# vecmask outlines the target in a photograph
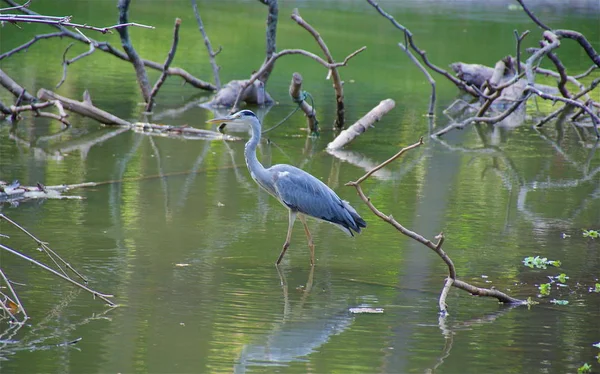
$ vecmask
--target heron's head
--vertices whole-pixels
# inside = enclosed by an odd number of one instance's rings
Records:
[[[216,124],[221,124],[218,129],[222,129],[225,125],[230,124],[246,124],[250,125],[252,121],[257,121],[258,119],[256,115],[252,111],[248,110],[241,110],[231,115],[224,117],[216,118],[206,121],[207,123]]]

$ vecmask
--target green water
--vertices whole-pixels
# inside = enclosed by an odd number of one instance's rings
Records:
[[[299,166],[323,180],[359,211],[369,224],[363,234],[351,239],[331,225],[309,221],[316,247],[317,265],[312,273],[302,227],[297,224],[289,251],[279,271],[273,266],[287,230],[287,210],[255,185],[244,166],[242,142],[180,140],[102,128],[94,121],[72,114],[70,131],[48,139],[62,128],[57,122],[25,116],[15,130],[8,122],[0,123],[0,179],[33,185],[114,181],[71,192],[85,199],[34,201],[0,207],[1,211],[42,239],[91,279],[90,286],[113,295],[120,308],[108,309],[98,300],[10,255],[0,252],[1,267],[12,280],[31,318],[19,331],[0,321],[0,368],[3,373],[144,373],[248,372],[381,373],[574,373],[585,361],[598,370],[596,342],[600,341],[600,294],[588,292],[600,278],[600,242],[582,238],[582,229],[600,229],[600,156],[591,137],[583,139],[568,125],[560,131],[551,123],[540,134],[527,125],[511,131],[467,128],[447,135],[442,142],[429,140],[427,117],[429,85],[396,45],[404,37],[363,1],[294,2],[281,1],[277,49],[302,48],[319,53],[313,38],[288,18],[294,8],[319,31],[338,61],[364,45],[368,49],[340,70],[345,89],[347,121],[351,124],[383,99],[394,98],[397,107],[336,158],[323,150],[335,135],[331,128],[335,115],[334,94],[323,67],[302,57],[285,57],[279,60],[266,88],[279,104],[263,112],[265,126],[273,126],[295,108],[286,93],[293,71],[304,76],[304,88],[313,95],[323,131],[319,138],[306,138],[304,118],[298,114],[272,133],[258,151],[264,164],[287,163]],[[540,33],[523,13],[501,3],[398,2],[381,2],[401,22],[412,30],[417,42],[440,67],[459,60],[490,65],[514,50],[513,30],[532,30],[525,47],[536,46]],[[218,59],[222,82],[246,77],[263,62],[266,8],[256,1],[198,2],[213,47],[224,46]],[[352,188],[343,185],[425,135],[425,145],[375,175],[362,186],[375,205],[408,227],[431,239],[441,231],[447,236],[444,248],[454,261],[460,278],[482,287],[494,287],[520,298],[532,297],[542,303],[534,307],[505,308],[492,299],[476,298],[454,289],[448,297],[450,317],[439,321],[436,304],[447,269],[432,251],[400,235],[370,213]],[[156,26],[156,30],[130,29],[134,45],[143,57],[162,62],[169,50],[175,16],[182,19],[179,49],[173,64],[209,82],[213,75],[188,1],[133,1],[129,20]],[[87,88],[95,105],[131,121],[144,120],[133,67],[99,51],[69,67],[67,79],[57,93],[78,99]],[[41,87],[52,89],[62,78],[62,53],[70,40],[45,40],[1,62],[2,69],[34,93]],[[158,96],[153,122],[202,128],[213,114],[197,104],[211,97],[170,77]],[[554,27],[577,29],[599,49],[598,4],[582,2],[578,6],[543,2],[533,9]],[[117,20],[116,1],[39,2],[32,4],[34,11],[56,15],[73,14],[73,21],[107,27]],[[6,25],[0,29],[0,54],[50,28]],[[573,42],[563,42],[559,55],[573,75],[586,69],[591,63]],[[2,242],[46,262],[32,242],[2,221]],[[437,128],[449,123],[441,111],[456,99],[456,88],[438,77]],[[524,257],[538,255],[563,262],[560,269],[533,270],[521,265]],[[566,288],[553,287],[551,296],[538,298],[538,285],[563,272],[569,276]],[[382,315],[351,315],[347,309],[358,305],[385,309]],[[118,35],[85,34],[119,47]],[[76,44],[69,52],[70,59],[88,48]],[[554,306],[550,299],[569,300],[568,306]],[[0,89],[0,100],[11,104],[11,96]],[[77,345],[61,345],[81,337]]]

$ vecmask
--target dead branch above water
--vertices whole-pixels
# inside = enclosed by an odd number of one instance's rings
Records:
[[[302,89],[302,76],[296,72],[292,74],[292,78],[289,89],[289,94],[293,101],[299,105],[300,109],[304,112],[307,119],[307,125],[308,131],[312,134],[319,132],[318,126],[318,122],[316,116],[316,112],[313,106],[307,103],[304,95]]]
[[[117,49],[107,42],[100,42],[84,35],[70,30],[66,27],[60,24],[53,24],[49,26],[59,28],[60,32],[52,33],[34,37],[31,41],[13,49],[0,55],[1,60],[14,54],[25,50],[38,41],[44,39],[58,37],[68,37],[74,39],[87,45],[93,44],[96,49],[110,54],[124,61],[131,62],[129,56],[124,52]],[[215,86],[200,79],[194,76],[182,68],[176,67],[170,67],[167,71],[168,75],[178,76],[192,86],[203,90],[212,91],[216,90]],[[140,59],[143,65],[152,69],[162,71],[163,69],[163,64],[145,59]],[[29,15],[40,16],[38,13],[22,7],[20,11]],[[4,2],[14,7],[22,6],[13,0],[4,0]]]
[[[336,118],[334,122],[334,128],[339,129],[343,129],[345,120],[345,115],[344,98],[342,82],[337,67],[331,67],[330,71],[336,96]],[[329,64],[334,64],[335,62],[326,44],[318,32],[307,22],[301,17],[297,8],[292,13],[291,18],[299,25],[309,32],[313,36],[326,58]]]
[[[449,289],[453,286],[468,292],[473,295],[480,296],[493,297],[504,303],[519,305],[526,305],[526,301],[517,299],[495,289],[488,289],[476,287],[458,279],[455,267],[451,259],[442,248],[444,241],[444,236],[441,232],[436,238],[438,243],[435,243],[415,232],[408,229],[394,219],[391,215],[387,215],[380,211],[373,203],[370,198],[366,196],[361,187],[361,183],[368,179],[371,175],[392,162],[407,152],[420,146],[423,144],[423,137],[418,142],[414,144],[401,149],[398,153],[374,168],[368,172],[358,180],[346,183],[347,186],[353,186],[364,203],[368,206],[372,213],[393,227],[402,234],[424,245],[435,252],[444,262],[448,268],[448,274],[441,292],[438,304],[441,315],[444,316],[448,315],[446,300]]]

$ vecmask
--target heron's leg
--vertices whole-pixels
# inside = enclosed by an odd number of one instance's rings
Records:
[[[299,214],[299,218],[303,224],[304,228],[307,238],[308,244],[310,251],[310,260],[312,266],[313,264],[313,267],[315,263],[314,254],[314,246],[311,234],[310,233],[306,220],[306,218],[303,214]]]
[[[279,265],[283,258],[287,249],[290,245],[293,226],[296,218],[297,213],[293,211],[290,208],[289,213],[289,223],[288,230],[285,243],[284,242],[283,248],[275,265]]]

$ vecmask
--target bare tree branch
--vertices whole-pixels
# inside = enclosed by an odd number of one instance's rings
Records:
[[[408,151],[418,147],[423,144],[423,137],[418,142],[402,149],[395,155],[381,164],[374,168],[356,181],[346,183],[347,186],[353,186],[363,201],[369,208],[373,214],[389,224],[402,234],[424,245],[434,251],[444,262],[448,268],[448,276],[449,280],[446,281],[439,300],[438,305],[443,316],[447,315],[447,309],[445,301],[448,291],[447,289],[451,286],[459,288],[478,296],[485,296],[497,298],[500,302],[512,304],[524,305],[527,302],[512,297],[499,291],[475,287],[463,281],[458,280],[456,270],[452,261],[442,248],[442,244],[444,240],[443,234],[437,235],[438,243],[434,243],[415,232],[408,229],[398,222],[390,215],[385,214],[375,207],[370,198],[365,195],[360,184],[377,171],[395,160]]]
[[[56,25],[66,27],[72,27],[78,32],[82,29],[90,30],[99,32],[103,34],[111,33],[113,29],[117,29],[125,27],[132,26],[150,29],[156,28],[153,26],[130,22],[117,24],[112,26],[104,27],[98,27],[82,24],[70,23],[71,16],[63,16],[61,17],[41,15],[24,15],[0,14],[0,22],[19,23],[17,22],[26,23],[37,23],[51,25]]]
[[[61,30],[62,35],[54,34],[46,34],[50,37],[59,36],[66,36],[84,43],[87,44],[94,44],[96,48],[102,51],[113,55],[124,61],[131,62],[127,54],[115,48],[109,42],[99,42],[91,38],[87,38],[60,25],[50,25]],[[168,68],[168,74],[178,76],[182,78],[186,82],[197,88],[210,91],[215,91],[217,87],[198,78],[181,68],[175,67]],[[143,65],[156,70],[162,71],[163,64],[153,61],[142,59]],[[21,9],[22,12],[31,15],[38,15],[37,13],[27,9]],[[19,6],[14,0],[3,0],[7,3],[14,6]],[[25,49],[27,48],[22,46],[15,50],[8,52],[11,54]],[[28,43],[35,42],[36,40]],[[1,57],[5,55],[0,55]]]
[[[266,34],[266,56],[263,65],[267,63],[276,52],[276,38],[278,18],[278,0],[259,0],[264,4],[268,6],[268,10]],[[268,79],[275,65],[269,65],[269,67],[263,71],[261,75],[258,79],[264,84],[266,85]]]
[[[272,55],[270,59],[256,72],[246,81],[239,91],[231,111],[235,112],[239,107],[240,100],[245,90],[257,80],[265,70],[269,69],[272,64],[279,58],[286,55],[295,54],[299,54],[311,58],[319,63],[329,69],[347,65],[347,64],[350,59],[366,49],[366,47],[362,47],[346,57],[343,62],[331,64],[324,60],[320,57],[310,52],[300,49],[285,49]]]
[[[337,108],[336,113],[336,118],[334,123],[334,127],[341,130],[344,126],[345,118],[344,98],[342,82],[338,71],[335,67],[330,70],[336,95],[336,104]],[[293,12],[291,16],[292,19],[312,35],[323,52],[329,64],[333,64],[335,62],[326,44],[317,31],[300,16],[297,7]]]
[[[179,31],[181,23],[181,19],[176,18],[174,27],[173,36],[173,40],[171,48],[168,54],[164,64],[163,71],[151,91],[148,102],[146,106],[146,112],[151,112],[154,104],[154,98],[157,94],[160,88],[165,81],[167,77],[167,71],[175,56],[176,51],[179,39]]]
[[[431,85],[432,89],[430,96],[430,100],[428,112],[428,116],[435,116],[436,88],[436,83],[432,76],[405,45],[399,42],[398,45],[408,56],[415,65],[420,69],[427,79]]]
[[[425,51],[417,47],[413,39],[413,35],[411,31],[396,21],[391,15],[386,12],[373,0],[367,0],[367,2],[375,8],[379,13],[390,21],[393,25],[404,33],[407,45],[415,51],[421,58],[424,64],[431,69],[439,74],[443,75],[459,88],[476,97],[477,97],[477,93],[469,86],[459,79],[453,76],[443,69],[431,63],[427,57]]]
[[[202,36],[209,55],[209,59],[213,72],[216,87],[217,91],[221,89],[221,84],[219,74],[220,67],[216,63],[215,58],[217,54],[221,52],[222,48],[221,47],[216,51],[213,50],[210,40],[204,29],[204,26],[202,20],[198,11],[196,0],[191,0],[194,13],[198,24],[199,30]]]
[[[143,63],[133,46],[130,39],[127,27],[118,28],[122,46],[133,65],[135,70],[138,83],[140,87],[144,102],[149,103],[150,99],[151,89],[145,68]],[[128,24],[128,8],[131,0],[118,0],[119,18],[119,22],[122,24]]]

